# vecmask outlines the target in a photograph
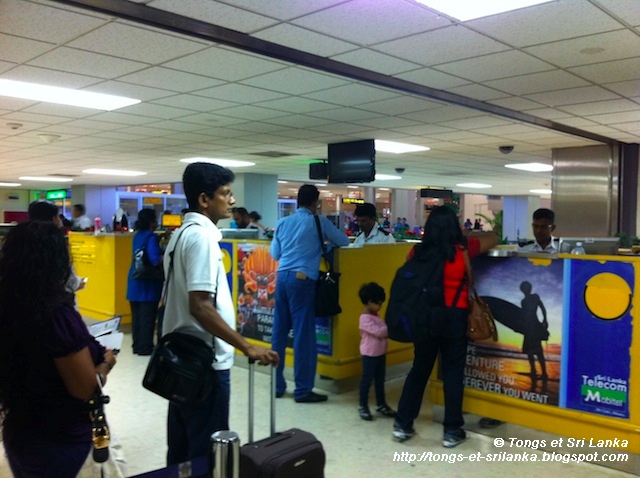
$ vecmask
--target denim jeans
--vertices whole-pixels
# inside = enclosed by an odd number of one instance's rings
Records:
[[[464,369],[466,357],[467,345],[466,330],[468,313],[467,309],[447,308],[447,323],[445,328],[439,336],[431,337],[424,341],[414,343],[414,360],[410,371],[406,379],[398,406],[398,410],[395,423],[406,430],[412,429],[414,420],[418,416],[421,406],[425,389],[439,351],[441,355],[440,361],[444,388],[445,405],[444,431],[448,433],[458,433],[464,424],[462,409],[464,389]]]
[[[15,478],[75,478],[85,462],[91,449],[91,442],[75,444],[24,445],[26,444],[15,445],[9,441],[5,440],[4,445],[11,470]]]
[[[184,462],[211,453],[210,437],[214,432],[222,430],[229,430],[230,370],[217,371],[217,384],[204,402],[192,407],[183,407],[170,403],[169,405],[167,435],[168,448],[167,457],[167,464],[170,465]]]
[[[295,383],[294,398],[299,398],[305,396],[311,392],[314,386],[317,363],[316,328],[315,311],[315,295],[316,281],[308,278],[300,279],[296,277],[296,272],[290,271],[283,271],[277,273],[277,284],[275,294],[275,311],[272,335],[272,349],[276,351],[281,358],[277,370],[276,391],[283,394],[287,386],[283,375],[288,332],[293,328],[294,364],[294,377]]]
[[[372,381],[375,385],[376,403],[378,407],[386,404],[385,391],[386,355],[376,356],[377,357],[366,356],[362,356],[362,375],[360,385],[360,394],[359,405],[363,407],[368,407],[368,399],[369,391]]]
[[[136,302],[130,302],[132,314],[132,330],[133,352],[136,354],[150,354],[154,348],[154,332],[158,311],[158,301],[152,302]]]

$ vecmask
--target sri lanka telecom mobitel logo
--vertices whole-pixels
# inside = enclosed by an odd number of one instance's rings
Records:
[[[606,321],[613,321],[623,316],[627,311],[631,304],[632,295],[630,286],[624,279],[616,274],[606,272],[598,274],[590,278],[586,285],[584,293],[584,302],[591,314],[598,319]],[[594,376],[583,374],[581,378],[581,392],[583,403],[602,404],[607,406],[624,408],[628,399],[628,380],[621,378],[613,378],[607,375],[598,374]]]
[[[591,377],[587,375],[582,375],[582,380],[581,393],[583,402],[588,403],[595,403],[604,404],[610,406],[624,408],[628,398],[628,384],[627,380],[619,378],[612,378],[608,376],[598,375]]]

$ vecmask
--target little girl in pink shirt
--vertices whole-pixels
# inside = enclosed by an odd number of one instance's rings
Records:
[[[359,320],[359,328],[361,336],[360,351],[362,358],[362,376],[360,384],[359,415],[364,420],[371,421],[373,417],[368,406],[368,397],[371,384],[375,380],[375,390],[377,407],[376,411],[386,417],[395,417],[396,412],[387,405],[385,398],[384,386],[386,365],[387,340],[388,335],[386,323],[379,317],[378,313],[386,298],[384,289],[376,283],[372,282],[361,286],[359,296],[364,308]]]

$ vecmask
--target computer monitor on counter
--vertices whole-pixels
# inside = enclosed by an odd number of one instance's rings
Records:
[[[619,237],[561,237],[559,244],[559,253],[570,253],[576,246],[577,242],[581,242],[584,249],[587,254],[609,255],[615,255],[618,253],[619,243]]]
[[[244,240],[259,239],[259,229],[253,228],[221,228],[220,230],[224,239],[240,239]]]

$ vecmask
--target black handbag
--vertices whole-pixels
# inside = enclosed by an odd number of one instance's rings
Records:
[[[315,315],[319,317],[333,316],[339,314],[342,310],[339,304],[339,278],[341,274],[334,271],[328,258],[325,244],[322,235],[320,221],[317,215],[314,215],[319,238],[321,243],[322,253],[329,269],[326,271],[320,271],[316,286]]]
[[[216,385],[218,376],[212,366],[215,359],[215,350],[212,343],[208,344],[200,338],[184,333],[175,331],[161,337],[150,358],[142,383],[144,388],[180,406],[192,406],[202,402]],[[179,235],[173,249],[170,253],[170,259],[169,268],[161,302],[163,313],[173,269],[174,252],[180,237]],[[180,234],[185,231],[190,225],[183,229]]]
[[[187,406],[198,404],[206,398],[216,384],[217,377],[212,365],[215,358],[214,348],[203,340],[185,333],[173,332],[162,337],[152,355],[143,379],[144,388],[178,405]]]
[[[135,250],[133,254],[133,260],[134,270],[132,275],[132,279],[137,280],[164,280],[163,264],[153,265],[148,256],[147,248],[148,242],[152,236],[149,236],[143,245],[143,246]]]

